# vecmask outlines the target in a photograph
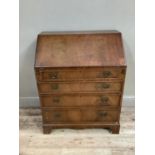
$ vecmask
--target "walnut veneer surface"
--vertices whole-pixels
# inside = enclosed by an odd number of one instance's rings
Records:
[[[117,31],[101,31],[103,32],[75,33],[76,32],[68,33],[42,33],[38,35],[35,62],[35,71],[42,112],[43,122],[43,129],[44,133],[50,133],[52,128],[107,128],[111,129],[112,133],[119,133],[120,126],[119,122],[125,77],[126,70],[126,66],[122,42],[121,33]]]

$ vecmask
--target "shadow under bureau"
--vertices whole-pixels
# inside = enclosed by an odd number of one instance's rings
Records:
[[[43,126],[43,133],[50,133],[51,129],[58,128],[106,128],[111,129],[112,133],[119,133],[120,124],[119,124],[123,91],[126,70],[126,66],[122,42],[121,33],[117,31],[104,31],[100,32],[82,32],[56,33],[44,32],[38,35],[35,59],[35,64],[34,66],[37,84],[40,100],[40,104],[42,112]]]

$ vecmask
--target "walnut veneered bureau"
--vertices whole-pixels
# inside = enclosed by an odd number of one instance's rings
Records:
[[[104,31],[100,32],[80,32],[58,33],[44,32],[38,35],[35,59],[35,64],[34,66],[42,113],[43,125],[43,133],[50,133],[51,129],[58,128],[104,128],[111,129],[112,133],[119,133],[120,124],[119,124],[123,92],[126,70],[126,66],[122,42],[121,33],[117,31]]]

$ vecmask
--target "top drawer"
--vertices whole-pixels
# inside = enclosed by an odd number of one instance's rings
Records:
[[[64,69],[38,69],[36,72],[36,76],[39,81],[58,81],[75,80],[85,79],[88,80],[98,80],[110,78],[113,79],[123,79],[125,74],[125,69],[123,68],[81,68],[67,69],[62,68]]]

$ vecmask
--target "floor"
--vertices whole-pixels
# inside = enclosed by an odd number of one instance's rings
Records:
[[[42,132],[40,110],[35,108],[26,108],[20,109],[20,155],[134,155],[134,106],[125,106],[122,108],[121,119],[121,125],[120,134],[118,135],[111,134],[108,130],[104,129],[85,129],[81,130],[63,129],[57,129],[53,130],[51,134],[45,136]]]

